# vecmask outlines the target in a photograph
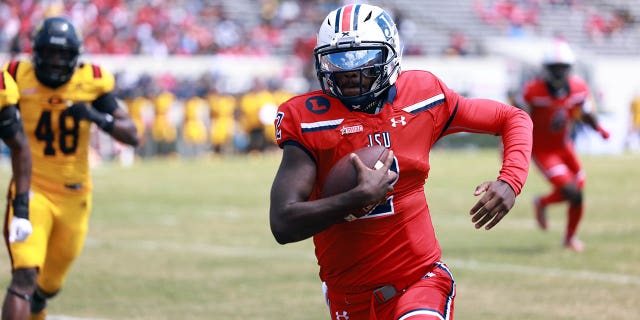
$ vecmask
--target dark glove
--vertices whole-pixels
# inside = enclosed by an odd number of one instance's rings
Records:
[[[12,200],[12,204],[14,211],[14,216],[20,218],[29,219],[29,197],[28,193],[21,193],[16,195],[14,199]]]
[[[85,119],[93,122],[104,131],[109,132],[113,130],[115,122],[115,120],[111,114],[103,113],[90,106],[85,103],[76,103],[67,108],[67,112],[73,116],[78,119]]]

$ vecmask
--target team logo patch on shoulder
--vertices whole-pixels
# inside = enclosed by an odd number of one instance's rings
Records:
[[[324,97],[320,96],[315,96],[308,98],[305,103],[306,108],[310,111],[315,114],[321,114],[325,113],[329,110],[330,106],[330,103],[328,99]]]

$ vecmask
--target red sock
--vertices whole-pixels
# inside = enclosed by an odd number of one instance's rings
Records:
[[[582,218],[584,210],[584,206],[582,204],[578,205],[570,205],[568,212],[568,219],[565,239],[567,240],[572,238],[576,234],[578,226]]]
[[[556,203],[564,201],[565,199],[560,190],[560,189],[556,188],[550,193],[540,198],[540,203],[542,206],[546,206],[553,203]]]

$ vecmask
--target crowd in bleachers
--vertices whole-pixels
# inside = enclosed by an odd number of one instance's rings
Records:
[[[580,0],[474,0],[474,10],[482,22],[504,31],[505,35],[517,37],[535,34],[540,22],[540,14],[544,10],[570,9],[570,13],[584,16],[583,32],[587,34],[590,41],[600,41],[604,38],[628,31],[636,22],[629,6],[613,5],[608,5],[606,10],[602,10],[603,5],[598,6],[598,3],[590,3]]]
[[[282,33],[292,22],[316,24],[318,15],[312,13],[326,11],[341,1],[290,1],[264,0],[256,1],[258,9],[240,16],[231,16],[228,1],[199,1],[187,0],[153,1],[102,0],[86,1],[73,1],[51,0],[46,1],[24,0],[8,0],[0,2],[0,50],[15,52],[30,52],[29,40],[32,29],[45,16],[65,14],[70,17],[83,35],[85,52],[105,54],[145,54],[158,55],[227,53],[232,54],[273,54],[282,51]]]
[[[258,0],[253,2],[252,11],[239,13],[231,1],[211,0],[204,1],[184,0],[155,1],[117,0],[71,1],[53,0],[4,0],[0,4],[0,52],[30,52],[29,38],[34,26],[45,16],[63,14],[69,16],[83,34],[85,53],[116,54],[183,55],[202,54],[241,54],[264,55],[301,53],[307,55],[306,44],[314,40],[314,32],[320,19],[332,8],[349,1],[339,0]],[[541,11],[563,6],[585,16],[584,32],[594,41],[630,29],[637,21],[629,7],[615,5],[608,10],[602,10],[584,0],[472,0],[471,4],[480,21],[503,31],[505,35],[521,35],[539,24]],[[416,27],[415,22],[410,20],[407,13],[390,1],[374,1],[388,6],[403,33],[411,35]],[[409,35],[405,41],[405,54],[424,54],[422,48],[428,44],[414,43]]]
[[[253,11],[245,12],[235,7],[234,2],[217,0],[179,0],[159,1],[119,0],[68,1],[56,0],[5,0],[0,3],[0,51],[14,54],[30,52],[30,36],[34,27],[44,16],[67,15],[82,33],[85,54],[98,54],[167,56],[171,55],[234,54],[265,56],[278,55],[296,57],[304,66],[303,74],[312,88],[315,81],[311,52],[315,44],[315,30],[326,13],[348,0],[264,0],[250,1]],[[116,92],[138,123],[138,128],[145,141],[136,152],[143,157],[159,154],[177,154],[192,155],[210,152],[214,153],[263,151],[273,146],[270,129],[274,106],[295,92],[282,93],[282,83],[277,79],[254,79],[254,85],[244,92],[225,92],[215,75],[205,74],[196,79],[185,79],[166,74],[155,76],[119,73]],[[538,24],[542,7],[560,6],[589,14],[584,30],[595,41],[616,32],[622,32],[635,23],[633,15],[625,7],[605,12],[591,10],[579,0],[474,0],[469,2],[481,23],[503,30],[505,35],[519,35]],[[403,33],[404,55],[422,55],[429,44],[418,41],[413,36],[419,27],[410,12],[403,11],[392,1],[375,1],[388,6]],[[446,55],[475,55],[465,30],[456,30],[449,33],[449,43],[437,51]]]
[[[192,1],[188,0],[152,1],[101,0],[93,1],[49,1],[10,0],[0,2],[0,51],[13,55],[31,52],[30,39],[33,29],[44,16],[65,15],[73,21],[83,36],[83,50],[85,54],[145,55],[160,56],[172,55],[229,54],[258,55],[293,54],[309,63],[315,40],[315,33],[302,34],[291,43],[292,52],[287,52],[282,40],[282,32],[293,23],[307,23],[316,29],[320,16],[315,12],[328,12],[340,1],[292,1],[262,0],[257,2],[259,9],[232,18],[229,1]],[[184,156],[193,156],[208,153],[220,154],[229,152],[246,153],[266,150],[274,146],[271,129],[276,106],[291,94],[283,91],[277,79],[254,79],[254,85],[244,93],[232,93],[221,90],[216,78],[207,72],[197,79],[179,78],[167,73],[159,76],[117,73],[116,94],[135,120],[144,143],[134,152],[143,157],[178,154]],[[114,156],[124,150],[109,139],[100,139],[97,131],[94,145],[101,158]],[[312,77],[312,72],[308,69],[307,76]]]

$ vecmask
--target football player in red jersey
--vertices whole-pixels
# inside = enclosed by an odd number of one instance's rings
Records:
[[[535,198],[534,203],[536,219],[540,228],[544,230],[548,228],[546,213],[546,207],[551,204],[567,201],[569,205],[567,222],[563,245],[567,248],[577,251],[584,250],[584,244],[577,238],[576,233],[584,211],[583,189],[585,182],[585,175],[570,137],[572,126],[577,119],[582,121],[601,134],[603,139],[609,139],[609,132],[601,127],[592,111],[593,105],[588,85],[583,79],[570,73],[576,57],[569,45],[563,41],[555,40],[543,51],[543,71],[541,76],[526,83],[523,90],[523,99],[534,123],[532,157],[536,165],[553,187],[549,194]]]
[[[270,208],[270,226],[276,241],[282,244],[313,238],[323,286],[332,319],[453,319],[455,283],[447,266],[441,260],[441,250],[435,235],[423,186],[429,173],[429,151],[442,136],[461,131],[500,135],[504,144],[503,163],[495,181],[481,182],[473,193],[480,199],[469,211],[476,228],[492,229],[510,211],[526,180],[532,143],[532,123],[526,112],[509,105],[485,99],[468,99],[452,91],[438,78],[428,71],[400,71],[401,48],[397,28],[389,14],[379,7],[365,4],[349,4],[333,11],[322,21],[314,53],[317,75],[322,89],[294,97],[279,106],[275,122],[277,143],[283,150],[283,155],[271,189]],[[391,150],[383,166],[376,170],[366,168],[358,158],[351,156],[358,171],[358,185],[353,189],[330,197],[319,198],[328,171],[339,159],[357,149],[376,144],[383,145]],[[349,222],[345,220],[348,211],[379,203],[369,213]]]
[[[60,17],[51,17],[43,20],[36,29],[32,41],[33,51],[32,60],[13,60],[5,66],[5,70],[13,77],[20,91],[19,106],[32,157],[31,196],[29,203],[29,215],[33,228],[32,234],[23,242],[6,243],[12,265],[12,278],[2,306],[2,319],[45,319],[47,300],[55,296],[63,286],[71,266],[82,250],[87,232],[92,205],[92,182],[89,165],[90,131],[93,124],[119,141],[134,146],[139,143],[135,125],[124,109],[119,106],[112,92],[115,83],[114,76],[98,65],[78,63],[81,47],[81,40],[75,28],[67,19]]]

